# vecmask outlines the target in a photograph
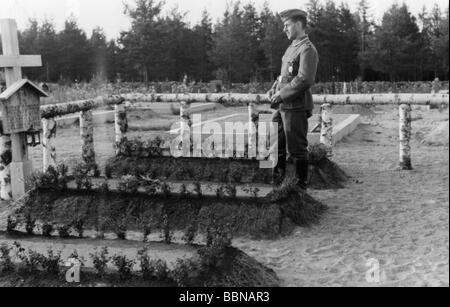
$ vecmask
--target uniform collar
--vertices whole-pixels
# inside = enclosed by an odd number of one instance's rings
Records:
[[[309,40],[308,34],[302,37],[302,38],[294,40],[292,43],[293,46],[297,47],[301,45],[302,45]]]

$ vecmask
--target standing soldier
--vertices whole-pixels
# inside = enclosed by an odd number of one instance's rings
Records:
[[[302,191],[306,191],[308,182],[308,171],[309,167],[308,158],[308,120],[312,115],[314,106],[311,88],[315,83],[319,57],[316,49],[309,39],[306,33],[307,19],[307,13],[301,10],[295,9],[284,11],[280,15],[284,23],[284,32],[292,42],[282,59],[282,65],[281,74],[268,93],[271,100],[271,108],[276,110],[271,121],[278,123],[278,164],[273,170],[273,184],[279,185],[283,182],[286,171],[286,161],[289,160],[295,164],[296,178],[296,184]]]

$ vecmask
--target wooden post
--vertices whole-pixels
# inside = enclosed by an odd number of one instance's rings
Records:
[[[435,94],[439,93],[440,87],[440,82],[439,78],[435,78],[433,82],[432,83],[432,89],[431,94]]]
[[[92,110],[88,110],[80,112],[80,131],[82,147],[82,158],[85,164],[89,167],[91,171],[96,171],[95,153],[94,146],[94,138],[93,119]]]
[[[186,101],[182,101],[181,103],[180,101],[180,134],[182,138],[183,148],[183,157],[191,157],[191,129],[192,125],[191,116],[191,103]]]
[[[37,67],[42,66],[41,56],[29,55],[21,56],[19,49],[17,25],[14,19],[0,19],[0,30],[2,42],[3,55],[0,56],[0,67],[5,68],[5,76],[7,88],[22,79],[21,67]],[[26,191],[26,181],[31,175],[33,168],[32,163],[28,158],[28,148],[26,144],[26,137],[24,133],[17,133],[11,135],[12,162],[10,166],[11,185],[12,195],[12,199],[18,199],[25,195]],[[5,170],[2,175],[4,179],[9,176]]]
[[[115,138],[116,156],[119,152],[117,151],[119,150],[118,145],[126,138],[126,134],[128,129],[128,124],[126,107],[123,103],[119,105],[115,105]]]
[[[257,157],[257,134],[259,121],[259,117],[258,110],[255,103],[249,103],[248,108],[249,121],[248,142],[248,157]]]
[[[56,160],[56,148],[54,142],[56,137],[57,127],[56,121],[53,117],[48,119],[42,119],[43,133],[43,169],[44,173],[50,165],[51,166],[55,167],[57,163]]]
[[[401,104],[399,108],[399,128],[400,140],[399,138],[400,146],[400,168],[403,170],[412,170],[411,155],[411,149],[410,142],[412,133],[412,129],[411,122],[412,122],[411,111],[412,110],[411,105],[407,104]]]
[[[439,93],[440,89],[440,82],[439,78],[435,78],[431,85],[432,85],[431,92],[432,95],[435,95]],[[431,111],[434,108],[438,108],[435,106],[430,105],[426,106],[426,108],[427,111]]]
[[[323,104],[321,107],[321,118],[320,122],[321,124],[321,128],[320,143],[324,145],[327,149],[329,153],[329,156],[332,156],[333,150],[333,142],[332,138],[333,132],[332,107],[331,104]]]
[[[9,136],[4,135],[0,135],[0,199],[5,200],[10,200],[12,197],[11,183],[10,166],[12,157],[11,148],[11,140]]]

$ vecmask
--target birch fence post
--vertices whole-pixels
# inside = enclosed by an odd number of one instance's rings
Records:
[[[412,123],[411,110],[412,110],[411,105],[407,104],[401,104],[399,108],[399,137],[400,149],[399,147],[400,155],[400,168],[403,170],[412,170],[411,153],[411,146],[410,144],[412,132],[412,128],[411,121]]]
[[[80,111],[80,131],[82,147],[82,159],[89,169],[95,175],[97,171],[97,168],[95,160],[94,140],[93,117],[92,110],[85,111]]]
[[[56,120],[53,118],[42,118],[43,134],[43,169],[44,173],[50,165],[51,166],[55,167],[57,163],[56,160],[56,148],[54,143],[55,137],[56,139],[57,127]]]
[[[330,156],[332,156],[333,152],[333,141],[332,137],[333,133],[332,107],[332,105],[328,103],[327,104],[323,104],[321,107],[321,118],[320,120],[321,126],[320,143],[324,145],[327,149],[329,157]]]
[[[120,152],[120,145],[126,137],[126,134],[128,129],[128,125],[127,112],[125,104],[118,104],[120,105],[115,105],[115,151],[117,156]]]
[[[12,145],[10,137],[5,135],[0,135],[0,199],[5,200],[10,200],[12,197],[11,179],[10,170],[10,166],[12,159],[11,145]]]
[[[435,78],[435,79],[432,83],[432,87],[431,94],[435,94],[439,93],[440,87],[440,82],[439,78]]]
[[[188,101],[181,101],[180,104],[180,134],[182,138],[182,142],[183,146],[182,145],[183,153],[183,157],[190,157],[191,155],[191,129],[192,125],[191,116],[191,103]]]
[[[248,106],[249,124],[249,128],[248,133],[249,131],[248,140],[248,157],[256,157],[257,155],[257,137],[258,125],[259,117],[258,110],[255,103],[249,103]]]

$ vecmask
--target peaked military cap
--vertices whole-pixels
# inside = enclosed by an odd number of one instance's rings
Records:
[[[305,11],[298,9],[289,9],[291,10],[286,10],[280,13],[281,20],[282,19],[285,23],[285,21],[294,17],[300,16],[306,18],[307,18],[307,14]]]

